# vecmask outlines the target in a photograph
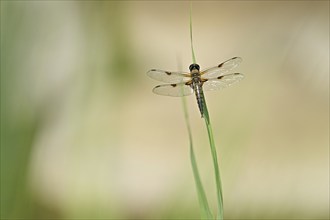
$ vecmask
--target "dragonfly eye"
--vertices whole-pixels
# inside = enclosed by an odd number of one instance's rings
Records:
[[[190,72],[191,71],[195,69],[197,69],[199,71],[200,70],[200,66],[197,64],[191,64],[189,67]]]

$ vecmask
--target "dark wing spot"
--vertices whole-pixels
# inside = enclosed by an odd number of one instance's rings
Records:
[[[156,71],[156,69],[152,69],[149,71]]]
[[[189,85],[189,87],[192,83],[192,80],[189,81],[185,83],[185,85]]]
[[[240,73],[234,73],[234,75],[240,75]]]
[[[158,85],[156,86],[154,87],[157,88],[161,87],[162,86]]]
[[[178,85],[176,84],[171,84],[172,87],[176,87]]]
[[[166,71],[164,72],[168,75],[171,75],[173,73]]]
[[[232,60],[235,59],[239,58],[237,57],[233,57]]]
[[[220,76],[218,77],[217,78],[217,79],[221,79],[225,76]]]
[[[223,66],[224,63],[222,63],[218,65],[219,68]]]

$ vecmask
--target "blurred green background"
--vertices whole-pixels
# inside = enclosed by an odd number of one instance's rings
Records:
[[[159,83],[148,78],[145,73],[152,68],[170,70],[187,69],[191,62],[189,34],[189,2],[110,1],[1,1],[1,219],[18,218],[83,218],[88,219],[135,218],[199,218],[199,209],[189,157],[189,143],[180,99],[154,95],[151,90]],[[219,155],[224,194],[225,219],[329,219],[329,1],[237,1],[201,2],[193,1],[193,30],[196,58],[202,69],[216,65],[234,56],[242,56],[243,62],[237,70],[247,77],[237,85],[222,91],[205,93]],[[188,101],[197,157],[207,193],[214,211],[216,197],[211,157],[204,123],[199,114],[195,97],[191,96]]]

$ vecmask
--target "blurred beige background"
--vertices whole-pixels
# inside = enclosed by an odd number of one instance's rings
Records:
[[[1,1],[1,218],[83,218],[93,219],[132,218],[199,218],[199,207],[189,157],[189,143],[180,99],[155,95],[150,90],[159,83],[148,78],[145,73],[152,68],[170,70],[187,69],[191,62],[189,31],[189,2],[175,2],[49,1]],[[225,219],[329,219],[329,1],[235,1],[201,2],[193,1],[193,30],[196,58],[202,69],[216,65],[234,56],[242,56],[243,62],[236,71],[244,73],[246,78],[238,84],[225,90],[205,93],[214,131],[220,162],[224,194]],[[211,157],[204,123],[199,114],[195,97],[187,98],[197,157],[204,184],[212,207],[215,211],[215,188]]]

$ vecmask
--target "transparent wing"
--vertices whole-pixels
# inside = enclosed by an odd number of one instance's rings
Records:
[[[191,80],[190,74],[189,73],[181,72],[173,72],[161,70],[156,69],[152,69],[147,72],[147,75],[153,79],[164,82],[169,83],[175,83],[186,82],[190,80]]]
[[[217,77],[218,78],[209,79],[203,83],[203,90],[206,91],[211,91],[218,90],[229,87],[230,86],[233,84],[238,82],[244,78],[244,75],[240,73],[231,73],[233,74],[229,74]]]
[[[227,74],[227,73],[235,68],[242,62],[242,58],[238,57],[234,57],[222,63],[217,66],[207,69],[201,72],[202,77],[208,79],[215,78],[219,76]]]
[[[160,85],[156,86],[153,90],[154,93],[161,95],[177,97],[190,95],[193,93],[193,89],[188,85],[187,85],[184,83],[180,83],[176,84],[168,84]]]

